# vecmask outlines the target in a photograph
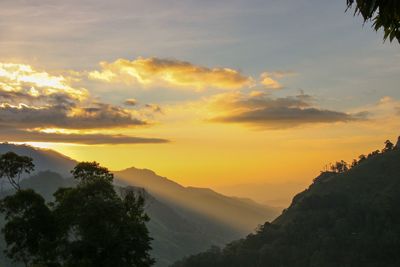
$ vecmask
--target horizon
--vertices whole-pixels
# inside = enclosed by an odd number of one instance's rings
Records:
[[[310,184],[326,164],[342,159],[348,162],[359,155],[381,148],[386,139],[396,142],[400,131],[400,55],[398,43],[382,42],[383,30],[375,31],[351,10],[346,11],[346,1],[259,1],[158,1],[71,1],[60,3],[45,0],[34,3],[8,0],[0,3],[1,24],[0,59],[0,138],[10,143],[26,144],[51,149],[78,161],[96,161],[114,171],[132,167],[149,169],[182,185],[209,188],[227,195],[244,196],[265,204],[289,202],[296,192]]]
[[[228,197],[247,199],[266,206],[279,210],[281,210],[290,205],[294,197],[300,192],[306,189],[323,173],[329,170],[329,165],[330,165],[341,160],[337,160],[329,163],[322,168],[308,181],[303,182],[299,181],[290,182],[286,181],[278,183],[270,183],[266,182],[262,183],[251,183],[231,184],[227,186],[218,186],[214,187],[206,186],[199,186],[188,184],[183,184],[175,180],[174,177],[169,177],[149,168],[137,166],[134,164],[121,169],[110,169],[111,173],[121,172],[132,169],[141,171],[143,170],[152,172],[157,176],[175,183],[186,188],[210,189],[216,192],[222,194]],[[45,147],[35,146],[34,143],[12,142],[2,142],[0,145],[12,145],[25,147],[34,149],[35,150],[54,152],[67,159],[78,163],[80,162],[84,162],[85,160],[80,161],[66,155],[51,148]],[[359,160],[359,156],[363,155],[365,156],[374,151],[383,151],[382,148],[377,147],[377,148],[353,157],[352,160]],[[398,148],[400,144],[400,136],[398,136],[397,141],[392,143]],[[350,167],[351,160],[345,161]],[[85,162],[93,162],[89,160]],[[101,162],[97,162],[102,166]]]

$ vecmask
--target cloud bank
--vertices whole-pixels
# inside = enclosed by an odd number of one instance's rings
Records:
[[[119,135],[89,134],[62,134],[58,133],[44,134],[41,130],[48,128],[78,130],[86,130],[128,127],[137,127],[149,124],[144,112],[102,102],[93,98],[86,89],[73,87],[70,79],[61,75],[55,76],[43,71],[38,71],[26,64],[0,63],[0,133],[3,139],[10,141],[28,140],[33,141],[45,141],[47,137],[50,142],[66,142],[91,144],[104,143],[160,143],[163,139],[132,137]],[[147,115],[150,110],[146,110]],[[131,99],[130,106],[133,104]]]
[[[64,143],[84,144],[88,145],[111,144],[152,144],[165,143],[170,142],[166,139],[154,138],[150,138],[136,137],[118,134],[114,135],[98,134],[76,134],[54,133],[50,133],[35,131],[28,131],[15,129],[11,130],[6,130],[0,129],[0,138],[4,140],[9,140],[12,135],[12,141],[17,142],[41,142]]]
[[[367,114],[362,112],[354,114],[320,108],[313,106],[312,97],[308,95],[302,94],[295,96],[291,96],[278,98],[274,98],[262,92],[254,92],[247,94],[236,92],[217,95],[208,100],[210,108],[216,115],[212,116],[208,121],[223,123],[240,123],[258,126],[269,129],[276,129],[289,128],[307,124],[347,122],[365,119]]]
[[[253,82],[252,78],[244,75],[238,71],[230,68],[210,68],[193,64],[188,62],[170,59],[150,58],[144,58],[140,57],[134,60],[119,59],[113,62],[100,62],[101,71],[93,71],[89,72],[89,78],[106,82],[119,82],[128,84],[139,85],[147,87],[162,86],[179,89],[195,90],[200,91],[209,88],[228,90],[238,89],[250,86]]]

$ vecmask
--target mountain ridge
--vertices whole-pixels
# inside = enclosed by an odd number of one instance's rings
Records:
[[[131,167],[120,171],[114,172],[116,185],[121,186],[132,186],[145,189],[148,193],[148,202],[146,210],[151,219],[148,225],[151,233],[155,237],[153,254],[158,261],[157,267],[166,266],[183,257],[203,250],[212,245],[222,245],[232,240],[242,237],[245,233],[254,229],[267,218],[271,218],[277,215],[278,211],[255,203],[251,203],[230,197],[224,196],[210,189],[190,187],[185,187],[165,177],[159,176],[153,170]],[[73,186],[70,171],[78,162],[57,152],[50,150],[45,150],[25,145],[0,144],[0,154],[10,151],[32,157],[37,168],[31,178],[22,180],[22,184],[36,190],[51,200],[52,194],[58,186]],[[214,212],[208,212],[214,205],[234,212],[225,213],[223,220],[213,217]],[[241,213],[245,214],[246,228],[238,227],[230,223]],[[197,208],[186,204],[177,203],[177,200],[193,203],[199,202]],[[176,199],[173,195],[181,195],[185,197]],[[53,164],[58,171],[54,171]]]
[[[362,266],[370,267],[385,266],[389,267],[400,266],[400,255],[398,251],[400,244],[400,149],[396,149],[370,153],[368,157],[361,157],[359,161],[348,170],[323,172],[317,176],[309,187],[295,196],[290,206],[279,216],[271,222],[267,222],[254,232],[243,238],[232,242],[223,248],[213,247],[206,251],[186,258],[171,266],[176,267],[259,267],[264,266],[295,267],[326,267],[347,266],[351,267]]]

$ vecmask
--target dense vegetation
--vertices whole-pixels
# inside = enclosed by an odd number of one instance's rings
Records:
[[[254,233],[249,235],[244,239],[230,243],[224,248],[212,247],[206,252],[189,257],[172,265],[176,267],[254,267],[260,266],[285,267],[314,267],[361,266],[365,267],[380,266],[391,267],[400,266],[400,147],[387,142],[383,151],[375,151],[367,156],[361,156],[359,160],[350,166],[343,161],[333,165],[331,170],[322,172],[308,189],[294,197],[292,204],[275,220],[271,223],[267,222]]]
[[[212,245],[222,246],[227,243],[240,238],[252,231],[257,224],[276,218],[279,214],[278,210],[243,199],[221,195],[209,189],[202,188],[184,187],[147,169],[138,169],[133,167],[122,171],[114,172],[114,187],[117,192],[128,186],[142,195],[145,199],[145,211],[151,219],[146,224],[152,238],[150,256],[156,260],[154,266],[165,267],[186,256],[198,253],[205,250]],[[72,177],[71,170],[79,163],[51,150],[45,150],[25,145],[5,144],[0,144],[0,154],[5,154],[11,151],[17,154],[32,157],[36,169],[30,174],[23,174],[21,178],[20,189],[31,189],[43,196],[46,202],[54,202],[54,193],[61,187],[73,187],[77,186],[77,180]],[[10,261],[3,252],[6,247],[4,235],[0,234],[0,266],[23,267]],[[0,192],[1,199],[16,192],[7,182],[7,178],[3,178],[4,186]],[[5,226],[4,216],[0,212],[0,230]],[[247,227],[238,229],[232,226],[241,224],[246,221]],[[210,215],[210,213],[226,219],[221,221]]]
[[[396,0],[347,0],[347,5],[349,9],[355,4],[355,14],[361,14],[365,21],[373,20],[373,27],[377,30],[383,27],[384,33],[384,39],[385,41],[388,37],[390,41],[396,38],[400,44],[400,1]]]
[[[93,162],[81,162],[73,169],[72,173],[77,183],[76,187],[59,188],[54,195],[54,202],[46,204],[42,196],[31,189],[21,189],[18,183],[19,175],[26,171],[19,163],[26,162],[26,157],[8,153],[0,158],[7,159],[10,164],[0,164],[0,177],[14,180],[12,184],[16,190],[15,194],[5,197],[1,202],[0,209],[5,216],[6,224],[2,230],[7,246],[5,251],[6,255],[16,263],[22,263],[26,266],[33,267],[71,267],[132,266],[143,267],[150,266],[155,262],[149,255],[151,239],[145,224],[149,219],[144,212],[144,198],[128,188],[117,194],[113,185],[113,174],[106,169]],[[12,171],[9,166],[21,167]]]

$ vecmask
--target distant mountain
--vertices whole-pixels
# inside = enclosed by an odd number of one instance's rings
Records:
[[[382,153],[374,152],[349,170],[341,172],[322,172],[308,189],[295,196],[289,208],[284,211],[282,215],[270,223],[266,223],[254,233],[249,235],[245,238],[231,243],[224,248],[212,247],[207,251],[187,258],[174,264],[173,267],[259,267],[263,266],[282,267],[334,267],[338,266],[389,267],[400,266],[400,146],[399,148]]]
[[[256,226],[267,218],[273,218],[277,216],[277,209],[262,205],[248,199],[244,199],[225,196],[207,188],[184,187],[164,177],[162,177],[150,170],[144,169],[131,168],[123,171],[114,172],[119,179],[127,184],[145,188],[149,192],[158,199],[165,201],[171,205],[175,206],[205,215],[212,219],[220,222],[231,227],[239,232],[244,233],[254,230]]]
[[[68,157],[53,150],[47,149],[41,149],[26,145],[18,145],[6,143],[0,143],[0,155],[10,151],[20,155],[28,156],[32,158],[35,165],[35,173],[50,170],[58,173],[65,177],[71,177],[70,172],[76,164],[76,161]]]
[[[213,245],[223,245],[230,241],[242,237],[246,233],[254,229],[264,221],[276,217],[277,210],[256,203],[250,200],[224,196],[206,188],[184,187],[164,177],[159,176],[150,170],[132,168],[119,172],[114,172],[116,176],[116,185],[121,186],[134,186],[140,188],[145,188],[148,193],[146,199],[146,211],[151,219],[148,225],[151,235],[154,239],[152,255],[158,260],[156,266],[167,266],[181,258],[204,250]],[[74,181],[70,177],[69,171],[76,165],[75,161],[51,150],[45,150],[23,145],[0,144],[0,154],[10,151],[32,157],[36,166],[36,173],[30,178],[23,180],[21,187],[26,188],[33,188],[49,200],[52,201],[52,195],[59,187],[74,186]],[[10,266],[4,259],[0,262],[0,266]]]

